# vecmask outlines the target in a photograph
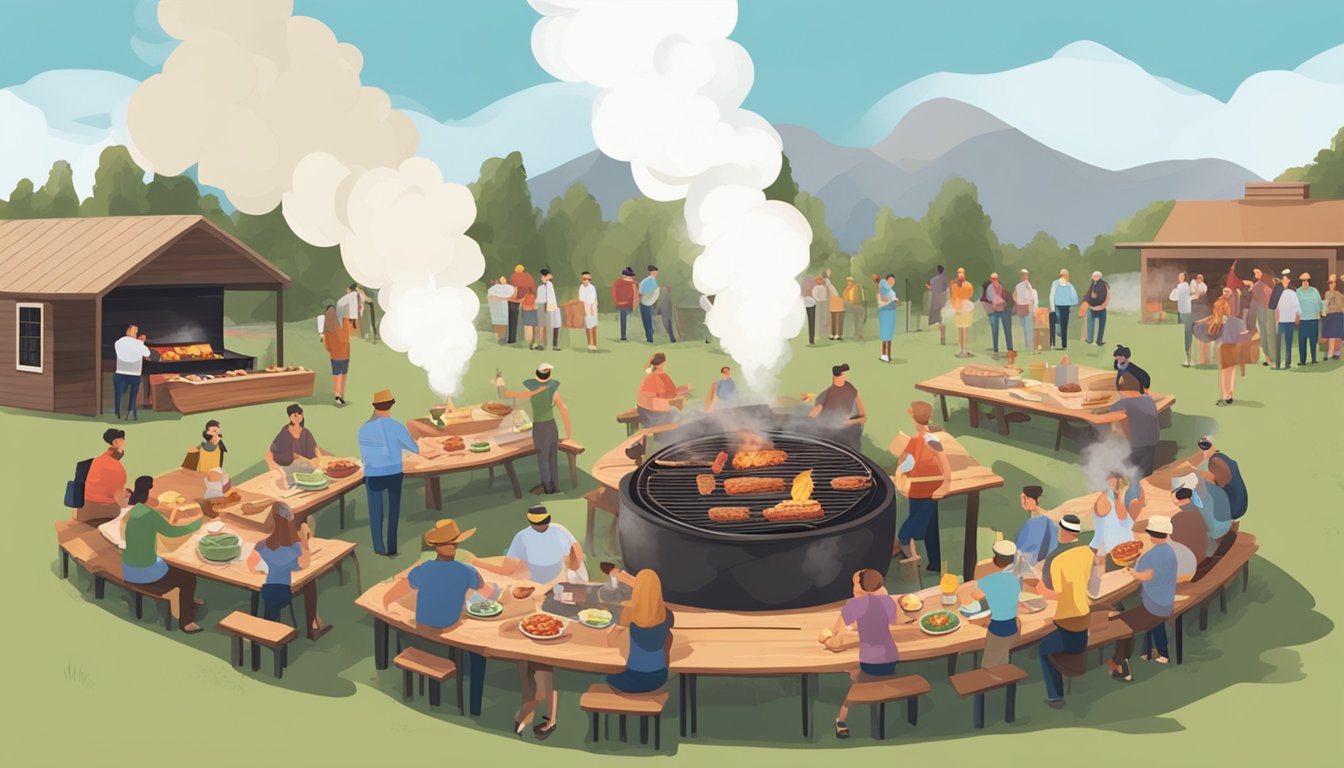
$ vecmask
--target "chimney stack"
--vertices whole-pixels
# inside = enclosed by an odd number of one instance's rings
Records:
[[[1297,201],[1309,199],[1310,184],[1303,182],[1256,182],[1254,183],[1246,183],[1244,189],[1244,199],[1261,201],[1266,200],[1288,200]]]

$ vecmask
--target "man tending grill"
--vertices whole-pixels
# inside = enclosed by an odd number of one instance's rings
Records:
[[[828,433],[828,437],[855,450],[860,450],[863,425],[866,421],[864,406],[856,388],[845,380],[850,367],[846,363],[832,367],[832,385],[817,396],[809,417],[817,421]]]

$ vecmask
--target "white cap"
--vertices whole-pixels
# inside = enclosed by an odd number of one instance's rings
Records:
[[[1102,273],[1099,271],[1094,271],[1092,274],[1092,278],[1095,279],[1099,279],[1102,277]]]
[[[1013,541],[1005,539],[995,542],[993,546],[993,551],[995,555],[1005,557],[1014,557],[1017,552],[1017,547]]]
[[[1066,268],[1062,268],[1059,273],[1061,276],[1069,274],[1069,270]]]
[[[1286,268],[1282,270],[1281,275],[1284,276],[1291,276],[1291,269],[1287,268]]]
[[[991,279],[998,279],[999,276],[997,272],[994,272],[990,274]]]
[[[1070,514],[1066,514],[1061,520],[1059,524],[1061,529],[1076,533],[1081,532],[1082,528],[1081,521],[1076,515]]]
[[[543,362],[538,366],[537,370],[541,372],[547,372],[553,370],[553,365],[547,362]]]
[[[1146,532],[1153,533],[1164,534],[1170,536],[1173,531],[1172,521],[1169,517],[1160,515],[1154,515],[1148,519],[1146,526]]]
[[[1029,270],[1025,268],[1021,268],[1023,269],[1020,269],[1020,274],[1029,274]]]

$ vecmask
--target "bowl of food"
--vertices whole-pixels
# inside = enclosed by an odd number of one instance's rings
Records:
[[[240,558],[242,545],[241,540],[236,534],[228,533],[216,533],[203,536],[198,543],[198,552],[201,558],[212,563],[227,563],[232,562]]]
[[[354,475],[359,469],[359,464],[355,461],[351,459],[336,459],[329,462],[323,470],[324,474],[331,478],[338,479],[348,477]]]
[[[513,411],[512,406],[500,403],[488,402],[481,406],[481,410],[492,416],[499,417],[505,417]]]
[[[563,637],[567,622],[564,618],[544,612],[537,612],[530,615],[519,621],[519,629],[526,637],[538,641],[553,641]]]
[[[902,610],[908,613],[914,613],[920,611],[923,607],[923,600],[915,594],[906,594],[898,597],[898,604]]]
[[[469,447],[470,452],[477,453],[483,453],[488,452],[492,449],[490,443],[482,441],[475,442],[472,442]]]
[[[1109,554],[1113,562],[1122,567],[1126,567],[1132,565],[1139,557],[1143,548],[1143,544],[1138,541],[1128,541],[1115,546],[1110,550]]]
[[[316,470],[312,472],[297,472],[293,475],[295,484],[301,488],[308,490],[319,490],[327,487],[329,481],[327,476],[320,470]]]
[[[535,592],[535,587],[531,586],[514,586],[511,592],[513,598],[520,600],[530,597]]]
[[[597,629],[605,628],[609,626],[613,623],[613,614],[608,610],[596,608],[592,608],[582,610],[578,612],[578,618],[580,623],[587,627]]]
[[[443,440],[442,445],[443,450],[450,453],[465,450],[466,444],[462,437],[458,436],[451,436]]]
[[[930,635],[944,635],[955,631],[960,625],[961,621],[955,613],[945,610],[937,610],[924,615],[920,619],[918,623],[921,630]]]
[[[467,604],[467,612],[470,617],[481,619],[495,617],[503,612],[503,607],[498,601],[486,599]]]

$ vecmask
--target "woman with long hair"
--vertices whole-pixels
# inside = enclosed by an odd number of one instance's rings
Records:
[[[295,528],[292,509],[285,502],[275,502],[271,509],[271,529],[266,539],[257,545],[247,559],[247,567],[253,572],[262,573],[261,564],[265,564],[265,581],[260,591],[263,608],[263,618],[272,621],[280,621],[282,610],[293,601],[292,574],[310,566],[313,534],[306,522]],[[309,582],[302,590],[305,606],[308,638],[316,639],[330,631],[331,626],[323,623],[317,613],[317,596],[315,583]]]
[[[1129,512],[1127,503],[1130,480],[1123,472],[1116,471],[1109,474],[1106,481],[1107,487],[1094,503],[1094,536],[1090,545],[1095,553],[1095,563],[1098,579],[1104,571],[1106,559],[1112,549],[1119,544],[1133,540],[1132,530],[1134,522]]]
[[[349,328],[339,320],[334,304],[328,304],[324,314],[322,340],[331,360],[332,382],[335,401],[341,405],[345,404],[344,394],[350,359],[350,345]]]
[[[667,681],[674,614],[666,607],[660,578],[654,570],[643,569],[634,576],[615,568],[612,573],[618,580],[632,587],[632,596],[621,615],[618,630],[625,629],[628,635],[626,661],[626,668],[623,672],[607,676],[607,683],[617,690],[629,693],[646,693],[659,690]]]
[[[1214,302],[1209,317],[1198,321],[1207,325],[1207,337],[1220,343],[1218,349],[1220,396],[1215,405],[1221,406],[1233,404],[1237,367],[1241,366],[1244,373],[1244,366],[1242,345],[1245,341],[1242,337],[1246,327],[1244,320],[1232,311],[1232,289],[1225,287],[1219,299]]]
[[[130,584],[153,584],[163,590],[162,595],[171,592],[176,595],[170,602],[170,610],[179,623],[179,628],[186,633],[200,632],[201,627],[194,622],[196,578],[193,574],[171,567],[157,553],[157,540],[160,535],[166,538],[179,538],[199,530],[202,521],[199,515],[190,522],[176,526],[169,518],[175,509],[161,509],[162,503],[152,496],[154,477],[141,476],[136,479],[128,500],[132,507],[124,519],[123,539],[125,544],[122,554],[122,578]]]

